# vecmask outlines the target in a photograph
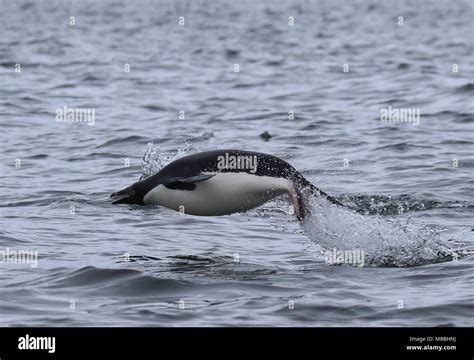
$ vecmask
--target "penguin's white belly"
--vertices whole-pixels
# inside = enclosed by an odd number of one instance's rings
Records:
[[[285,193],[291,193],[293,186],[290,180],[282,178],[277,178],[266,176],[256,176],[245,172],[235,173],[230,172],[226,173],[218,173],[210,179],[201,182],[195,183],[196,187],[194,190],[188,190],[168,189],[163,185],[159,185],[148,193],[144,198],[145,204],[155,204],[163,206],[192,215],[212,216],[225,215],[248,210],[255,208],[276,197]]]

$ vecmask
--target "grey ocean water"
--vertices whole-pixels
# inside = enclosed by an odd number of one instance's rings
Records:
[[[38,250],[38,267],[3,260],[0,264],[0,326],[223,326],[227,325],[326,326],[474,326],[474,256],[464,256],[474,249],[473,223],[474,117],[473,3],[469,1],[274,1],[101,1],[0,1],[0,148],[0,251]],[[302,226],[287,212],[288,203],[281,199],[250,213],[211,218],[187,216],[159,207],[112,206],[107,197],[173,159],[193,152],[221,148],[242,148],[278,155],[290,162],[311,181],[341,201],[365,210],[366,215],[357,215],[323,204],[314,204],[314,215]],[[322,250],[335,248],[366,250],[371,257],[365,267],[326,265]],[[56,122],[56,108],[94,108],[95,123]],[[389,107],[420,109],[420,122],[380,122],[380,111]],[[273,137],[266,140],[258,135],[266,131]]]

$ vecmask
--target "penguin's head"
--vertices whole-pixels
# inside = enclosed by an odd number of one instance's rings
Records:
[[[141,182],[139,181],[128,187],[122,190],[115,192],[111,194],[112,204],[132,204],[145,205],[143,199],[149,189]]]

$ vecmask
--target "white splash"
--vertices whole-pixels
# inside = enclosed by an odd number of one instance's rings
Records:
[[[399,217],[393,218],[382,217],[378,215],[370,216],[358,214],[349,209],[334,205],[321,198],[312,198],[310,202],[310,209],[309,214],[302,224],[305,233],[313,242],[318,244],[324,252],[334,249],[342,251],[362,251],[365,255],[365,266],[380,267],[394,267],[415,266],[433,263],[455,260],[464,255],[462,251],[453,250],[454,241],[443,239],[441,230],[428,227],[423,224],[416,224],[408,219]]]
[[[142,159],[142,175],[140,181],[156,173],[160,170],[165,166],[175,160],[187,154],[191,145],[186,141],[184,146],[177,148],[177,152],[169,153],[160,152],[158,148],[154,147],[153,141],[147,144],[147,149]]]

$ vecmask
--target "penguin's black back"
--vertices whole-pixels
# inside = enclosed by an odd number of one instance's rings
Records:
[[[285,161],[275,156],[267,154],[255,152],[239,150],[212,150],[198,153],[186,156],[176,160],[167,165],[156,174],[144,180],[156,183],[165,183],[177,178],[187,178],[198,175],[203,172],[246,172],[258,176],[266,176],[282,178],[291,178],[297,170]],[[241,169],[223,168],[218,168],[219,157],[228,155],[229,157],[248,156],[256,156],[257,165],[255,169],[245,168]]]

